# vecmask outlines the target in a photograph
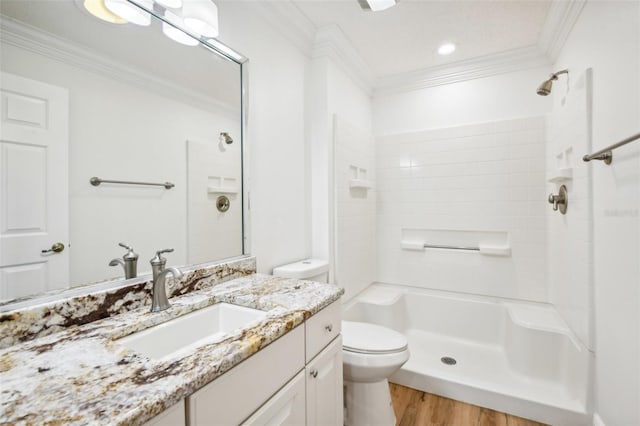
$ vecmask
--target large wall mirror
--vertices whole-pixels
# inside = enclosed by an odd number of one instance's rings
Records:
[[[191,46],[180,44],[163,35],[161,19],[152,16],[151,25],[112,24],[99,20],[85,11],[82,1],[1,0],[1,114],[0,137],[0,303],[6,304],[13,299],[124,277],[124,269],[117,262],[127,251],[119,243],[129,244],[138,255],[137,276],[150,273],[149,261],[158,249],[174,248],[167,256],[169,266],[204,263],[245,254],[243,162],[244,106],[246,59],[213,40]],[[96,177],[103,180],[163,184],[156,185],[104,182],[96,187],[89,181]]]

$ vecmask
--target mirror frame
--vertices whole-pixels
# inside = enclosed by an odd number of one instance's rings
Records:
[[[238,64],[240,68],[240,86],[241,152],[241,183],[242,205],[242,254],[223,259],[212,260],[207,262],[194,264],[187,264],[182,267],[185,272],[206,268],[235,260],[251,257],[250,250],[249,189],[248,163],[249,157],[247,148],[249,91],[248,86],[249,59],[225,44],[215,39],[208,40],[175,25],[152,9],[147,8],[133,0],[125,0],[149,13],[157,19],[168,24],[195,39],[204,47],[224,59]],[[150,281],[152,280],[152,274],[146,274],[130,279],[119,279],[107,280],[84,284],[74,287],[69,287],[36,294],[6,301],[0,303],[0,314],[39,304],[43,304],[104,291],[122,288]]]

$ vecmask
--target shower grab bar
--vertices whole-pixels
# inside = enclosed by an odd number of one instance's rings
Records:
[[[159,183],[139,182],[131,181],[127,181],[111,180],[103,179],[96,177],[92,177],[90,180],[90,184],[94,186],[98,186],[102,183],[125,184],[135,185],[156,186],[162,186],[166,189],[171,189],[176,185],[169,182]]]
[[[640,139],[640,133],[638,133],[629,137],[591,154],[585,155],[583,157],[583,162],[588,162],[592,160],[600,160],[604,161],[607,165],[611,164],[613,155],[612,150],[627,144],[635,140]]]
[[[502,244],[487,244],[479,243],[478,246],[459,246],[435,244],[428,244],[423,241],[417,241],[401,240],[400,248],[404,250],[423,251],[428,248],[449,250],[472,251],[478,252],[483,255],[509,257],[511,256],[511,248],[506,242]]]
[[[480,247],[459,246],[441,245],[424,244],[424,248],[448,249],[453,250],[459,250],[476,251],[480,251]]]

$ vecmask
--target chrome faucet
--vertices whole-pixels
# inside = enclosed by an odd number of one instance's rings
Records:
[[[115,266],[120,265],[123,267],[125,274],[125,279],[133,278],[137,277],[137,265],[138,255],[134,252],[132,247],[127,245],[124,243],[119,243],[118,245],[128,250],[128,252],[124,255],[122,259],[116,258],[109,262],[109,266]]]
[[[167,273],[171,273],[175,279],[179,279],[182,278],[183,274],[178,268],[172,267],[165,269],[166,258],[161,257],[162,253],[169,253],[175,251],[172,249],[165,249],[156,252],[156,255],[150,261],[152,267],[153,277],[152,300],[151,312],[159,312],[167,309],[170,305],[166,293],[165,282]]]

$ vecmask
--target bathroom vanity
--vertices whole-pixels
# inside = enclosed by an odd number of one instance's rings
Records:
[[[161,425],[264,424],[274,418],[279,424],[342,425],[342,366],[340,324],[342,288],[330,285],[251,273],[251,268],[245,268],[243,273],[221,273],[228,265],[219,265],[187,272],[181,283],[171,283],[171,288],[194,289],[170,298],[171,308],[152,314],[142,301],[139,307],[49,334],[46,330],[55,316],[74,316],[69,312],[77,300],[56,301],[0,314],[0,335],[26,336],[23,341],[12,342],[0,350],[0,380],[3,394],[0,416],[3,422],[41,424],[53,421],[68,424],[142,424]],[[182,321],[185,316],[219,303],[260,310],[265,313],[263,318],[215,336],[205,337],[192,344],[158,357],[146,355],[130,348],[119,339]],[[110,301],[116,310],[137,297],[119,289],[120,300],[93,294],[84,300]],[[30,320],[32,334],[38,327],[43,332],[28,336],[24,332]],[[85,304],[82,315],[90,319],[93,309]]]

